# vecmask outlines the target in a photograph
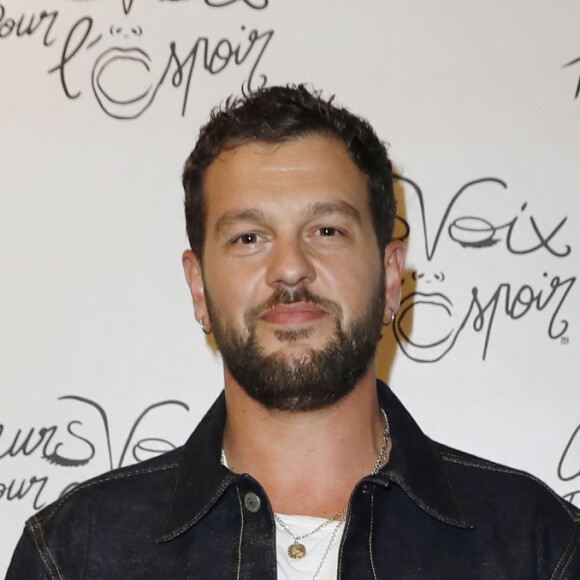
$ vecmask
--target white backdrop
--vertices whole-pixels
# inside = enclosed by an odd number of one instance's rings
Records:
[[[409,236],[402,310],[380,347],[379,369],[429,435],[446,443],[531,472],[580,505],[580,420],[578,327],[580,307],[577,252],[580,247],[580,2],[576,0],[383,0],[352,2],[329,0],[3,0],[0,4],[0,453],[0,574],[5,570],[26,516],[58,497],[67,486],[114,467],[150,457],[183,442],[222,387],[220,362],[195,323],[179,260],[185,245],[180,170],[211,107],[228,95],[266,83],[309,82],[367,117],[387,142],[400,176],[398,236]]]

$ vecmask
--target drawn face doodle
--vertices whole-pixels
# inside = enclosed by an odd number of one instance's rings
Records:
[[[162,85],[182,89],[181,114],[184,115],[190,91],[202,72],[208,73],[207,78],[235,68],[241,69],[241,78],[235,80],[232,92],[242,86],[248,91],[265,85],[267,77],[256,72],[261,57],[273,34],[273,30],[261,32],[242,23],[231,37],[214,39],[204,35],[203,25],[197,22],[193,39],[189,31],[184,45],[174,40],[163,38],[162,23],[148,35],[137,19],[144,13],[137,11],[145,5],[134,0],[118,0],[119,16],[116,22],[101,22],[98,15],[100,2],[91,3],[92,13],[79,19],[73,24],[65,37],[54,39],[47,46],[57,40],[62,46],[60,62],[48,71],[59,74],[64,93],[70,100],[80,97],[84,89],[79,88],[79,75],[88,65],[92,90],[101,109],[109,116],[118,119],[134,119],[142,115],[153,103]],[[269,0],[204,0],[200,5],[207,10],[243,2],[249,13],[266,8]],[[186,9],[186,0],[149,0],[167,5],[162,9],[171,9],[170,17],[183,18],[180,8]],[[149,18],[157,6],[148,4]],[[87,3],[87,0],[66,0],[72,3]],[[181,8],[174,4],[185,4]]]
[[[482,359],[486,358],[496,315],[515,320],[542,310],[549,338],[564,340],[568,325],[562,307],[576,277],[565,278],[553,272],[571,252],[565,234],[566,217],[551,220],[533,215],[528,205],[511,198],[507,182],[495,177],[476,179],[465,184],[450,196],[440,218],[433,221],[428,214],[428,205],[419,186],[411,180],[400,177],[400,182],[405,187],[409,213],[408,221],[399,217],[394,237],[405,238],[411,231],[408,258],[413,272],[408,272],[403,287],[401,305],[393,327],[396,340],[407,357],[421,363],[439,361],[452,350],[463,331],[469,329],[481,334]],[[522,279],[520,265],[525,256],[536,253],[543,258],[533,262],[544,264],[527,279]]]
[[[91,76],[91,86],[98,103],[105,113],[112,117],[120,119],[132,119],[141,115],[152,103],[157,89],[151,56],[140,44],[143,30],[140,25],[132,22],[131,11],[135,4],[135,0],[119,0],[119,17],[117,21],[108,25],[97,26],[94,14],[76,22],[69,34],[68,40],[71,45],[79,50],[101,50],[93,64]],[[78,3],[84,0],[70,0]]]

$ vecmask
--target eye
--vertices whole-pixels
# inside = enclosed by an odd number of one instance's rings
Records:
[[[318,229],[318,234],[323,237],[331,237],[340,235],[342,232],[336,228],[334,227],[328,226],[324,226]]]
[[[245,233],[238,236],[233,240],[233,244],[238,244],[247,245],[254,244],[260,241],[261,237],[258,234],[249,232],[250,233]]]

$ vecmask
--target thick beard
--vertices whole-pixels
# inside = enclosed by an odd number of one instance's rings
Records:
[[[248,331],[245,339],[231,328],[225,328],[208,299],[208,305],[215,341],[220,351],[225,365],[233,377],[249,396],[267,408],[295,412],[301,412],[317,410],[334,404],[351,392],[360,378],[366,373],[375,356],[377,344],[381,337],[384,302],[384,273],[376,288],[366,311],[344,330],[341,325],[342,309],[334,302],[319,298],[303,287],[292,293],[285,289],[275,292],[267,302],[251,310],[246,317]],[[320,350],[311,349],[298,355],[285,355],[279,352],[267,354],[256,341],[256,327],[259,314],[278,304],[285,304],[300,301],[320,303],[335,320],[335,331],[328,344]],[[309,335],[310,329],[279,331],[275,334],[281,342],[293,342]]]

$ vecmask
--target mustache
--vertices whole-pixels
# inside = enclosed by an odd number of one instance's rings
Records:
[[[314,294],[307,287],[301,286],[293,290],[279,286],[268,299],[250,309],[247,314],[246,321],[249,326],[256,321],[268,310],[279,305],[291,304],[298,302],[305,302],[315,304],[320,306],[327,312],[336,317],[340,317],[342,313],[342,308],[334,301],[320,297]]]

